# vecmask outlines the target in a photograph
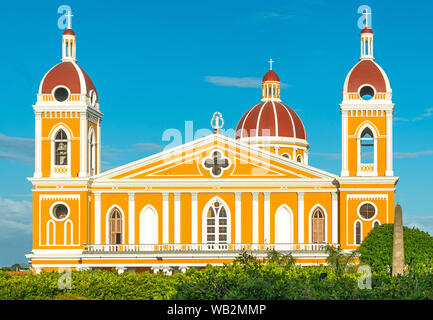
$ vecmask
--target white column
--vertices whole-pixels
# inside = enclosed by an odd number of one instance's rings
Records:
[[[270,242],[270,194],[269,192],[265,192],[264,195],[264,242],[269,244]]]
[[[235,194],[235,243],[241,243],[241,220],[242,222],[241,215],[241,193],[237,192]]]
[[[180,243],[180,239],[181,239],[180,235],[181,229],[181,210],[180,193],[175,193],[174,196],[174,224],[175,222],[174,229],[174,242],[176,243]]]
[[[338,242],[338,222],[339,218],[338,211],[338,196],[337,192],[333,192],[331,193],[332,197],[332,223],[331,221],[332,227],[332,236],[331,240],[333,244],[339,243]],[[327,238],[326,241],[328,241]]]
[[[192,230],[191,238],[191,242],[194,243],[198,243],[198,221],[197,202],[197,193],[191,193],[191,232]]]
[[[298,243],[305,243],[304,230],[304,193],[302,192],[298,192]]]
[[[87,152],[88,146],[87,127],[88,127],[87,123],[88,119],[87,116],[87,112],[80,112],[80,168],[79,177],[87,177],[88,173],[87,172]]]
[[[41,149],[42,143],[41,144],[42,134],[42,119],[41,112],[36,112],[35,115],[35,167],[34,178],[38,178],[42,177],[42,167],[41,163],[42,161],[41,157],[42,157]]]
[[[169,194],[167,193],[163,193],[163,243],[165,244],[169,242]]]
[[[348,165],[348,149],[347,151],[348,145],[347,147],[348,141],[348,135],[347,137],[348,131],[347,133],[348,127],[348,115],[347,111],[342,111],[342,167],[341,176],[349,176]]]
[[[386,136],[387,134],[386,141],[386,176],[392,176],[394,175],[393,170],[393,160],[392,139],[392,111],[386,111]]]
[[[94,229],[95,241],[94,239],[95,244],[101,244],[101,194],[99,193],[95,193],[94,196],[95,201],[94,208]]]
[[[308,165],[308,150],[305,150],[304,153],[304,164],[307,165]]]
[[[252,198],[253,204],[252,203],[253,209],[253,221],[252,226],[253,224],[253,238],[252,242],[254,243],[258,243],[259,235],[259,207],[258,194],[257,192],[253,192],[252,194]]]
[[[129,200],[128,204],[128,208],[129,234],[129,244],[135,244],[135,194],[133,193],[129,193],[128,196],[128,200]]]
[[[101,171],[101,119],[98,119],[97,132],[97,143],[96,147],[97,157],[97,173],[98,175]]]

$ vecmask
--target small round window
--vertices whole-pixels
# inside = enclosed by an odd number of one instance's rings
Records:
[[[376,214],[376,208],[370,203],[364,203],[359,209],[359,215],[364,219],[372,219]]]
[[[363,86],[360,91],[359,93],[360,97],[364,100],[370,100],[374,98],[375,93],[374,89],[370,86]]]
[[[65,204],[58,204],[56,205],[55,205],[52,212],[54,217],[59,220],[65,220],[69,213],[69,211]]]
[[[68,90],[64,87],[58,87],[54,92],[54,97],[57,101],[62,102],[68,99],[69,95],[69,94]]]

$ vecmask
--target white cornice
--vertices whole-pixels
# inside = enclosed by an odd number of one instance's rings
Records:
[[[365,185],[378,184],[397,184],[399,177],[387,177],[383,176],[385,177],[340,177],[337,179],[340,184],[361,184]]]

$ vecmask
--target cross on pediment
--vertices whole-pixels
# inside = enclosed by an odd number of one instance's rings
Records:
[[[213,151],[210,158],[205,159],[204,163],[204,167],[210,170],[213,176],[219,176],[222,174],[223,170],[229,167],[230,166],[228,158],[224,158],[221,153],[220,151]]]

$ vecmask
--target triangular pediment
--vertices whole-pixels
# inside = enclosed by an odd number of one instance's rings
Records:
[[[218,134],[214,134],[159,153],[108,171],[95,177],[94,181],[107,180],[153,180],[158,179],[162,180],[171,179],[229,179],[233,180],[253,178],[258,179],[335,179],[337,176],[315,168],[285,158]]]

